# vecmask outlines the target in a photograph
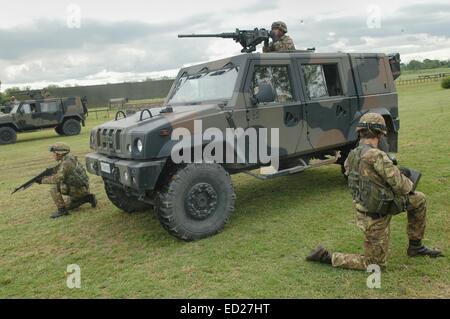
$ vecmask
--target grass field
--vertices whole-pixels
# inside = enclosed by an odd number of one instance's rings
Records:
[[[220,235],[194,243],[179,242],[163,230],[152,212],[129,215],[122,213],[107,200],[101,179],[91,176],[92,190],[98,195],[99,205],[98,209],[85,208],[57,221],[48,218],[55,209],[49,195],[49,187],[36,185],[27,191],[10,196],[12,189],[52,163],[47,146],[61,139],[51,130],[20,135],[17,144],[0,147],[0,297],[78,298],[97,297],[174,297],[327,298],[381,298],[450,297],[450,265],[448,257],[436,260],[424,259],[411,259],[406,256],[407,238],[405,232],[406,218],[404,214],[393,218],[389,266],[382,274],[382,289],[371,290],[366,287],[367,273],[341,270],[305,262],[303,257],[320,242],[334,251],[362,252],[362,235],[355,225],[350,194],[337,165],[311,170],[302,174],[263,182],[244,175],[232,176],[237,196],[236,211],[230,223]],[[450,256],[450,160],[450,91],[441,89],[439,83],[400,87],[401,132],[399,160],[401,165],[414,167],[425,173],[419,189],[428,195],[429,213],[425,244],[440,247]],[[88,144],[89,128],[105,120],[90,121],[80,136],[63,138],[80,158],[89,151]],[[66,286],[65,271],[68,264],[78,264],[81,268],[82,289],[69,290]]]

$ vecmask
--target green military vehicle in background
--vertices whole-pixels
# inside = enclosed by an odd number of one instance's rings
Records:
[[[6,114],[0,114],[0,144],[12,144],[16,142],[17,137],[17,133],[33,131],[50,128],[54,128],[57,134],[64,136],[78,135],[81,131],[81,127],[85,125],[85,121],[88,114],[87,103],[86,98],[76,97],[69,97],[67,98],[47,98],[22,101],[17,101],[10,106],[10,112]]]
[[[103,178],[107,195],[113,204],[125,212],[145,211],[153,208],[163,227],[175,237],[188,241],[200,239],[215,234],[221,230],[230,218],[234,209],[235,196],[230,174],[247,173],[261,179],[266,179],[298,173],[310,168],[328,164],[343,165],[348,153],[359,143],[355,128],[361,116],[369,111],[379,113],[385,118],[389,131],[383,148],[390,153],[397,152],[400,123],[395,79],[400,75],[400,55],[341,53],[315,53],[311,51],[294,51],[288,53],[246,54],[181,69],[162,107],[143,111],[132,116],[116,115],[116,119],[91,130],[90,146],[95,152],[85,156],[88,171]],[[195,147],[204,148],[211,140],[195,139],[194,120],[202,120],[202,133],[211,127],[223,132],[229,128],[279,128],[279,170],[269,171],[262,162],[250,163],[244,150],[234,149],[236,158],[244,156],[235,163],[174,163],[172,155],[175,147],[181,147],[170,136],[176,128],[184,128],[193,134],[191,149],[177,150],[183,152],[192,152]],[[224,148],[233,147],[227,140],[213,139]],[[255,173],[254,169],[262,169],[260,174]]]

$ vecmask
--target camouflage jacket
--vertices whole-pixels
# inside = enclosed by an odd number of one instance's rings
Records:
[[[395,197],[402,197],[408,195],[412,190],[413,184],[409,178],[402,174],[398,168],[394,164],[387,154],[379,149],[369,144],[370,149],[362,153],[361,160],[359,167],[359,175],[367,177],[374,186],[389,189],[392,191]],[[350,164],[355,157],[362,146],[361,144],[360,146],[351,152],[350,153],[345,163],[346,175],[350,175],[350,171],[352,168]],[[366,211],[368,210],[356,201],[356,208],[361,211]]]
[[[278,41],[273,42],[268,46],[264,46],[263,48],[263,52],[265,53],[283,51],[295,51],[296,49],[293,41],[292,38],[287,35],[282,36]]]
[[[60,184],[60,183],[76,187],[89,186],[89,180],[85,170],[82,164],[78,161],[77,157],[70,154],[66,154],[61,161],[59,161],[56,167],[56,173],[51,176],[43,178],[41,182],[43,184]]]

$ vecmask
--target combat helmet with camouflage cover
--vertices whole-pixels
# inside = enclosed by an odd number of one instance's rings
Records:
[[[356,131],[359,132],[365,130],[373,131],[383,133],[385,136],[387,133],[387,129],[385,120],[382,115],[381,115],[377,113],[366,113],[366,114],[362,116],[358,125],[357,126]]]
[[[273,23],[271,28],[273,28],[271,29],[277,28],[284,32],[285,33],[289,32],[288,31],[287,24],[285,22],[281,21],[277,21]]]
[[[70,153],[70,147],[65,143],[61,142],[57,142],[49,147],[49,151],[54,153],[64,155]]]

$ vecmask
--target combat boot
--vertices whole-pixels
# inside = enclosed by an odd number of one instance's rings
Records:
[[[69,215],[69,212],[64,208],[60,208],[59,210],[52,215],[51,216],[52,219],[56,219],[61,217]]]
[[[71,201],[67,210],[73,210],[78,208],[84,204],[88,203],[91,204],[92,208],[95,208],[97,205],[97,201],[95,195],[92,194],[88,194],[80,199]]]
[[[316,249],[311,252],[306,258],[306,261],[317,262],[325,264],[332,264],[332,256],[330,252],[326,250],[323,246],[319,245]]]
[[[444,256],[441,251],[440,251],[436,249],[431,249],[423,245],[419,245],[417,246],[413,245],[409,245],[407,252],[408,257],[428,256],[432,258],[440,257],[444,257]]]

